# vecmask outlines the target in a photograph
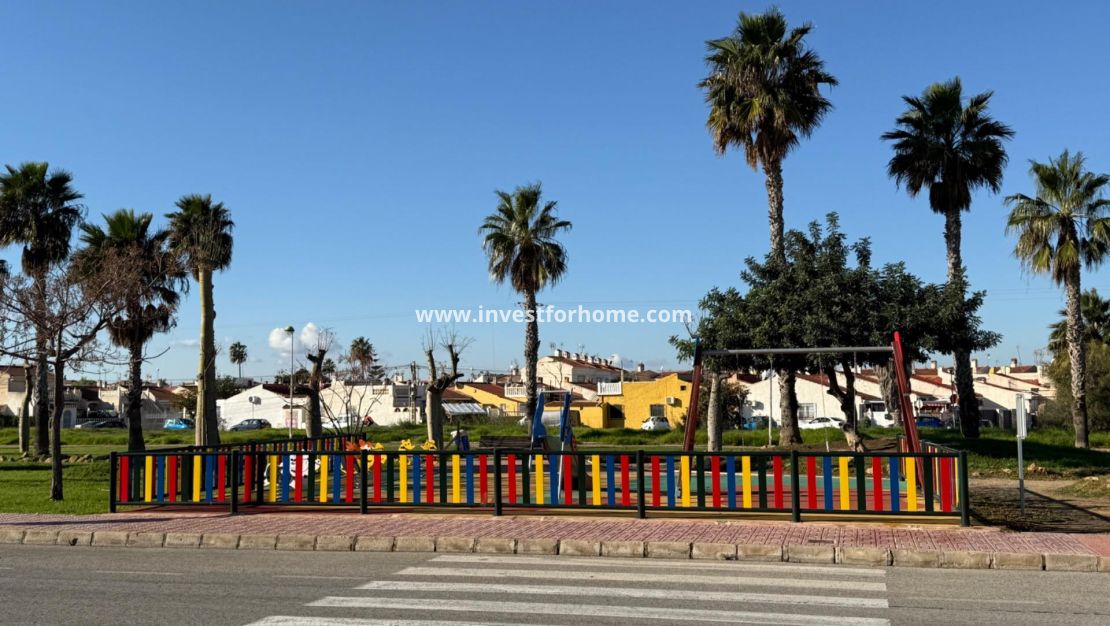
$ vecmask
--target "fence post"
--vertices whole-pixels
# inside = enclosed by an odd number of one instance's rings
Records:
[[[646,519],[645,487],[644,464],[644,454],[642,449],[638,449],[636,452],[637,476],[637,510],[639,519]]]
[[[799,457],[796,450],[791,450],[791,507],[792,521],[796,523],[801,522],[800,498],[800,484]]]
[[[368,460],[368,451],[362,448],[360,462],[360,482],[361,486],[360,493],[360,514],[368,514],[368,470],[367,466]]]
[[[239,465],[240,457],[240,452],[237,450],[232,450],[231,455],[231,464],[232,468],[231,475],[231,498],[230,511],[232,515],[238,514],[239,502],[239,481],[240,469]]]
[[[493,457],[494,471],[493,475],[494,483],[494,516],[502,516],[502,498],[501,475],[501,453],[500,449],[495,448],[493,452]]]
[[[967,527],[971,525],[970,517],[969,485],[967,459],[967,451],[960,451],[958,460],[960,477],[958,488],[959,493],[961,520],[961,526]]]
[[[117,453],[113,451],[110,454],[110,465],[109,488],[110,495],[109,498],[109,513],[116,513],[117,483]]]

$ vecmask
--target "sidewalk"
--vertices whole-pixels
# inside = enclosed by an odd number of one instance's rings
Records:
[[[805,523],[662,519],[645,519],[554,516],[493,516],[382,512],[368,516],[329,512],[229,514],[168,511],[143,511],[91,516],[0,514],[0,543],[91,545],[129,545],[151,547],[204,547],[333,550],[510,552],[612,556],[781,560],[785,561],[938,567],[1056,569],[1110,572],[1110,534],[1028,533],[1003,532],[996,529],[870,524]]]

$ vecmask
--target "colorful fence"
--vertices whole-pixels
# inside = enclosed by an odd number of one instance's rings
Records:
[[[968,525],[966,456],[961,452],[937,449],[915,454],[902,453],[794,452],[711,453],[596,451],[538,453],[526,449],[459,452],[306,450],[213,452],[158,451],[112,455],[111,511],[122,505],[186,504],[229,507],[234,513],[242,506],[324,506],[359,507],[363,513],[374,507],[492,507],[493,512],[560,509],[636,511],[641,517],[652,511],[790,514],[793,520],[834,515],[884,515],[957,518]]]
[[[345,449],[347,443],[353,444],[366,437],[364,433],[338,433],[315,438],[303,437],[265,441],[227,443],[210,446],[189,445],[185,446],[170,446],[160,449],[161,451],[184,452],[200,452],[213,453],[239,451],[244,452],[254,452],[267,451],[280,452],[314,450],[336,451]]]

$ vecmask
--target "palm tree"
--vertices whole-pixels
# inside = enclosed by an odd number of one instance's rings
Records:
[[[717,153],[723,155],[730,146],[742,148],[748,164],[754,169],[761,165],[766,179],[772,255],[780,260],[783,255],[783,234],[784,230],[782,162],[802,137],[809,137],[833,106],[821,93],[820,86],[837,86],[837,79],[824,70],[824,61],[803,41],[813,28],[810,23],[789,30],[784,15],[776,8],[761,14],[741,13],[735,31],[725,38],[707,41],[710,74],[699,83],[710,109],[707,122]]]
[[[1083,292],[1080,297],[1080,308],[1083,325],[1083,336],[1082,341],[1084,345],[1094,342],[1105,343],[1110,340],[1110,300],[1102,299],[1095,288],[1091,288]],[[1050,326],[1051,331],[1048,344],[1048,349],[1055,354],[1067,349],[1067,308],[1058,311],[1061,319]]]
[[[172,247],[181,257],[199,285],[201,312],[200,347],[197,386],[196,444],[201,445],[213,445],[219,442],[218,424],[216,412],[214,319],[216,315],[213,300],[212,274],[229,266],[232,257],[233,239],[231,232],[234,226],[227,208],[221,203],[214,203],[209,195],[184,195],[176,204],[178,210],[167,215],[170,220],[170,239]]]
[[[174,253],[169,248],[168,231],[151,229],[152,213],[137,214],[131,209],[121,209],[105,217],[105,227],[86,223],[80,226],[83,248],[75,254],[75,267],[95,269],[110,254],[124,254],[129,262],[139,264],[142,270],[134,275],[136,283],[127,287],[128,298],[123,314],[110,320],[107,331],[111,341],[129,352],[129,384],[125,412],[129,428],[128,451],[145,451],[142,424],[142,398],[143,392],[142,371],[144,345],[156,334],[167,332],[176,325],[175,317],[179,300],[179,291],[187,288],[186,275]]]
[[[1035,197],[1019,194],[1008,196],[1005,202],[1012,207],[1007,226],[1007,232],[1018,234],[1014,254],[1034,273],[1048,274],[1054,282],[1064,287],[1066,298],[1066,338],[1071,375],[1072,417],[1075,434],[1075,447],[1089,448],[1086,402],[1086,368],[1083,318],[1081,312],[1081,266],[1094,267],[1102,262],[1110,246],[1110,217],[1106,217],[1110,201],[1101,195],[1110,182],[1110,176],[1095,174],[1085,170],[1083,153],[1070,154],[1066,149],[1059,157],[1046,163],[1031,162],[1030,170],[1036,190]]]
[[[513,289],[523,295],[526,324],[524,355],[525,360],[526,416],[533,415],[536,407],[537,393],[536,370],[539,346],[536,294],[546,286],[556,284],[567,271],[567,251],[556,239],[559,234],[572,228],[571,222],[559,219],[556,214],[556,201],[541,202],[541,183],[517,187],[512,194],[499,190],[495,192],[499,200],[495,212],[486,217],[478,232],[483,235],[483,246],[488,258],[488,266],[491,279],[499,283],[509,282]]]
[[[363,382],[378,382],[384,374],[384,368],[377,363],[377,355],[375,349],[368,339],[362,335],[352,340],[349,351],[348,361],[358,368],[359,380]]]
[[[232,363],[238,366],[238,370],[239,378],[242,379],[242,364],[246,362],[248,357],[247,348],[243,343],[236,341],[229,348],[229,358]]]
[[[33,287],[41,300],[45,298],[45,279],[48,269],[69,257],[71,232],[83,215],[83,208],[78,202],[83,196],[72,187],[72,174],[62,170],[51,171],[47,162],[25,162],[17,168],[7,165],[5,173],[0,173],[0,246],[22,245],[22,269],[33,280]],[[36,329],[38,336],[36,340],[37,375],[35,409],[35,448],[37,456],[47,456],[49,444],[49,429],[47,414],[50,404],[46,347],[47,338],[42,336],[41,329]]]
[[[960,249],[962,212],[970,209],[972,193],[976,188],[987,188],[997,193],[1000,189],[1007,156],[1002,142],[1015,134],[1008,126],[989,117],[988,106],[993,92],[984,92],[964,101],[961,82],[958,77],[949,81],[930,85],[919,97],[903,96],[908,107],[896,120],[897,128],[882,135],[882,139],[893,142],[894,154],[888,164],[888,173],[900,186],[904,184],[912,198],[927,188],[931,210],[945,217],[944,233],[947,255],[947,281],[954,285],[963,266]],[[970,363],[970,348],[958,347],[954,352],[956,385],[960,408],[961,430],[966,437],[978,437],[979,416]]]

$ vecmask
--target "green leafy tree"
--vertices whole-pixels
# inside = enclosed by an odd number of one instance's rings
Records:
[[[1097,432],[1110,431],[1110,345],[1103,341],[1093,340],[1088,342],[1085,348],[1085,366],[1087,378],[1086,397],[1090,431]],[[1056,385],[1056,396],[1039,412],[1038,419],[1042,426],[1055,425],[1075,427],[1072,419],[1073,405],[1070,358],[1067,350],[1057,352],[1047,368],[1047,375]]]
[[[483,238],[483,246],[488,258],[488,266],[491,279],[499,283],[508,282],[512,288],[523,296],[526,325],[524,353],[526,398],[525,415],[533,415],[537,399],[537,368],[539,342],[536,293],[546,287],[554,285],[563,277],[567,268],[567,251],[556,238],[572,227],[571,222],[557,218],[555,201],[542,202],[541,184],[537,183],[516,188],[513,193],[497,190],[498,205],[494,213],[486,217],[479,231]]]
[[[5,173],[0,173],[0,246],[22,245],[22,270],[32,281],[32,287],[42,309],[46,308],[46,276],[49,270],[65,260],[69,256],[72,231],[82,218],[84,209],[78,202],[83,196],[73,188],[71,173],[61,170],[50,170],[47,162],[26,162],[16,167],[7,164]],[[44,457],[49,453],[49,427],[47,414],[50,406],[47,344],[49,340],[39,327],[37,341],[35,399],[35,454]]]
[[[248,360],[248,353],[247,348],[243,343],[236,341],[229,348],[229,358],[231,363],[238,366],[238,377],[242,380],[242,365]]]
[[[145,451],[142,426],[142,369],[145,345],[155,334],[167,332],[175,326],[179,292],[187,287],[186,275],[176,255],[168,247],[168,231],[151,229],[152,213],[137,214],[132,210],[122,209],[104,217],[106,225],[82,224],[80,239],[84,247],[74,254],[75,267],[90,269],[103,264],[107,254],[115,252],[125,255],[139,269],[127,277],[135,282],[126,288],[127,297],[122,314],[114,317],[108,323],[108,336],[114,344],[129,352],[129,388],[126,398],[125,415],[129,426],[128,451]]]
[[[1110,218],[1107,213],[1110,201],[1101,195],[1110,182],[1110,176],[1091,173],[1085,169],[1085,160],[1081,153],[1071,154],[1065,150],[1060,156],[1045,163],[1031,162],[1030,170],[1036,189],[1035,198],[1019,193],[1006,198],[1007,204],[1012,207],[1007,226],[1008,232],[1017,234],[1015,254],[1031,272],[1049,275],[1055,283],[1064,287],[1066,298],[1066,341],[1070,364],[1070,386],[1072,417],[1076,448],[1089,448],[1086,396],[1087,381],[1083,319],[1081,308],[1081,266],[1096,267],[1103,261],[1110,246]]]
[[[177,210],[167,215],[170,221],[170,239],[172,247],[182,258],[198,284],[201,313],[200,345],[197,383],[198,405],[195,440],[198,445],[212,445],[220,443],[214,392],[216,375],[215,366],[216,353],[214,332],[215,308],[213,302],[212,273],[228,268],[232,259],[233,239],[231,232],[234,226],[227,208],[221,203],[213,202],[210,195],[186,195],[177,201]]]
[[[1083,343],[1099,342],[1104,343],[1110,340],[1110,300],[1103,299],[1094,288],[1083,291],[1080,297],[1080,312],[1083,325]],[[1067,309],[1060,309],[1059,314],[1062,318],[1050,326],[1051,331],[1049,336],[1048,349],[1055,355],[1067,351]]]
[[[888,163],[888,174],[913,197],[927,189],[931,209],[944,217],[948,282],[953,283],[963,267],[961,252],[961,213],[970,209],[973,190],[981,188],[1000,191],[1007,158],[1002,142],[1014,136],[1012,129],[989,116],[988,106],[993,93],[988,91],[971,97],[965,103],[961,81],[955,78],[949,81],[930,85],[919,97],[903,96],[907,108],[896,120],[896,129],[882,135],[882,139],[892,142],[894,154]],[[970,362],[971,346],[954,344],[955,379],[959,400],[961,430],[965,437],[979,437],[979,417]]]

